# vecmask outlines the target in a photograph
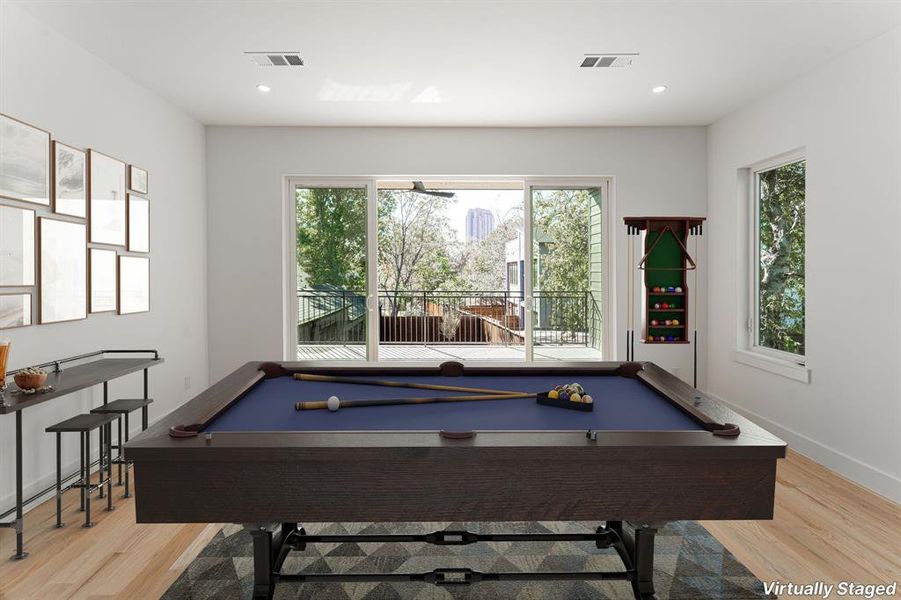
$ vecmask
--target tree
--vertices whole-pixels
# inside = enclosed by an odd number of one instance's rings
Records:
[[[461,289],[487,291],[505,290],[506,276],[506,243],[517,238],[523,227],[522,207],[517,207],[514,211],[480,242],[468,244],[462,252],[459,271],[461,283]]]
[[[299,271],[298,283],[305,286],[330,285],[343,289],[365,291],[366,271],[366,210],[367,194],[364,188],[306,188],[296,190],[296,252]]]
[[[379,284],[390,304],[392,316],[396,316],[410,300],[409,292],[416,290],[437,290],[449,285],[453,287],[457,283],[450,250],[455,244],[445,212],[452,199],[421,194],[411,191],[379,190],[378,254]]]
[[[542,308],[549,312],[550,326],[558,330],[569,332],[585,331],[587,327],[584,292],[589,289],[589,221],[590,204],[595,201],[590,190],[578,189],[574,190],[548,190],[533,194],[533,209],[536,232],[543,232],[550,241],[546,242],[543,253],[536,247],[536,258],[539,253],[541,267],[536,279],[537,288],[547,299],[543,301]]]
[[[763,172],[758,175],[759,210],[759,265],[758,269],[759,307],[759,345],[803,355],[804,349],[805,262],[804,257],[805,225],[805,180],[806,162],[800,161]]]

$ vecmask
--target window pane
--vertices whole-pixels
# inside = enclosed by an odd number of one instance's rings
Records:
[[[296,188],[296,241],[298,313],[297,328],[297,355],[299,360],[366,360],[366,215],[367,193],[365,188],[320,188]]]
[[[532,242],[533,264],[533,339],[535,360],[559,359],[580,360],[601,358],[601,263],[602,259],[601,220],[601,197],[599,188],[562,189],[533,189],[531,193],[533,221]]]
[[[378,192],[378,262],[379,360],[425,360],[441,362],[451,360],[522,360],[524,356],[520,263],[511,256],[511,247],[516,247],[522,231],[522,189],[493,189],[490,182],[452,189],[442,188],[440,182],[425,181],[419,190],[408,187],[381,187]]]
[[[805,354],[805,193],[806,161],[800,161],[757,173],[756,180],[758,208],[757,345],[800,355]]]

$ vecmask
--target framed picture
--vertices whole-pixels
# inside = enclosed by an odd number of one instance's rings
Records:
[[[125,247],[126,242],[126,200],[125,163],[90,149],[88,153],[89,183],[89,204],[90,242],[99,243]]]
[[[56,213],[82,218],[86,218],[86,175],[86,152],[54,140],[53,147],[54,197],[54,209]]]
[[[42,217],[39,220],[39,323],[48,323],[84,319],[87,315],[87,264],[86,225]]]
[[[131,191],[142,194],[148,194],[149,178],[147,171],[139,168],[133,165],[129,165],[128,170],[128,186]]]
[[[32,324],[32,296],[29,292],[19,294],[0,294],[0,329],[28,326]]]
[[[50,206],[50,133],[7,116],[0,114],[0,196]]]
[[[119,314],[129,314],[149,311],[149,281],[150,277],[149,266],[150,261],[148,257],[119,256]]]
[[[0,205],[0,287],[21,286],[33,286],[35,282],[35,212],[31,210],[17,207]]]
[[[132,252],[150,253],[150,203],[148,198],[128,194],[128,250]]]
[[[117,284],[118,280],[117,267],[117,253],[113,250],[91,248],[89,252],[90,288],[90,313],[97,313],[108,312],[117,310]]]

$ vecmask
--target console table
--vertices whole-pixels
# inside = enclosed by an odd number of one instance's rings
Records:
[[[103,403],[108,404],[108,381],[143,370],[143,397],[148,398],[149,386],[148,369],[163,362],[157,350],[100,350],[93,352],[36,365],[49,371],[45,386],[51,386],[52,390],[30,394],[23,394],[14,383],[10,383],[6,389],[0,392],[0,415],[15,413],[15,453],[16,503],[14,508],[0,514],[0,528],[10,528],[16,530],[16,551],[12,559],[25,559],[23,508],[56,488],[55,484],[23,500],[23,474],[22,461],[23,453],[22,430],[23,411],[27,408],[103,383]],[[146,429],[148,422],[148,411],[146,405],[142,410],[142,427]],[[5,377],[11,377],[23,369],[6,372]],[[15,513],[15,519],[6,523],[1,521]],[[74,473],[64,480],[68,481],[78,473]]]

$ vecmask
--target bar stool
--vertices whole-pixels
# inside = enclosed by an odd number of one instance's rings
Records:
[[[118,486],[123,485],[122,466],[125,465],[125,477],[124,481],[125,489],[124,498],[130,498],[129,474],[130,464],[123,456],[124,442],[129,441],[129,413],[142,409],[152,403],[154,399],[146,398],[135,398],[133,399],[119,399],[90,410],[95,414],[109,414],[114,415],[118,426],[117,444],[113,447],[117,449],[117,458],[112,462],[118,465]],[[124,441],[123,438],[122,420],[123,416],[125,430]],[[142,426],[142,430],[147,428]],[[109,432],[111,435],[111,426]]]
[[[65,489],[76,487],[81,490],[82,507],[85,511],[85,520],[84,527],[92,527],[91,516],[90,493],[98,489],[102,498],[103,485],[107,484],[107,511],[115,510],[112,503],[112,483],[110,462],[112,453],[110,429],[104,436],[104,429],[117,418],[114,414],[81,414],[46,428],[46,432],[56,433],[56,463],[57,469],[56,492],[56,511],[57,519],[56,528],[64,527],[61,517],[62,508],[61,501],[64,490],[62,486],[61,435],[65,432],[79,432],[81,440],[80,478]],[[95,429],[100,430],[100,454],[98,467],[99,475],[98,483],[94,486],[90,485],[91,463],[91,434]],[[103,477],[105,465],[108,472],[106,479]]]

